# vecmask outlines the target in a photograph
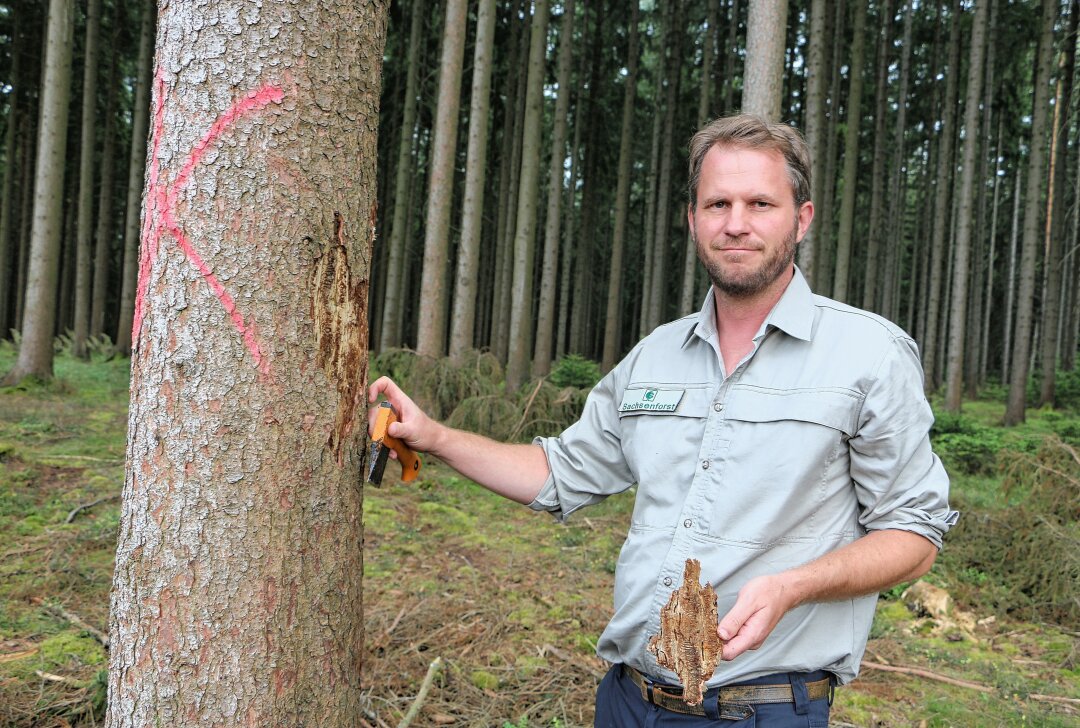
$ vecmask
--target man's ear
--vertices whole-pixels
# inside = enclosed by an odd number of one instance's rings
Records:
[[[814,206],[812,201],[805,201],[799,208],[797,215],[798,232],[797,237],[797,242],[801,242],[807,233],[814,217]]]

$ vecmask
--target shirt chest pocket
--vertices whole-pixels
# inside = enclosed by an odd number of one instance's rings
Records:
[[[635,513],[649,511],[648,523],[655,525],[674,522],[692,480],[708,417],[714,398],[715,386],[707,384],[692,385],[653,383],[629,384],[618,404],[624,456],[638,485],[638,492]]]
[[[822,526],[854,508],[854,496],[848,475],[847,440],[855,434],[862,400],[859,392],[843,389],[780,390],[745,386],[733,388],[726,406],[725,439],[728,443],[715,501],[717,505],[709,531],[713,535],[746,543],[762,545],[789,540],[799,541],[824,536]]]

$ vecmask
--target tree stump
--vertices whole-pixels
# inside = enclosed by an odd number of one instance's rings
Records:
[[[709,584],[699,584],[701,567],[698,560],[687,558],[682,585],[672,593],[668,603],[661,611],[661,632],[650,639],[648,648],[656,657],[659,664],[675,672],[684,688],[683,697],[688,705],[696,705],[702,702],[706,681],[713,673],[722,656],[723,645],[717,630],[718,622],[717,595]]]

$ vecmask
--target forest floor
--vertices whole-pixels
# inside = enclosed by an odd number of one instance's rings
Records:
[[[383,487],[365,492],[365,605],[368,651],[364,665],[369,726],[395,726],[410,706],[431,663],[441,657],[443,665],[414,725],[513,728],[591,725],[594,690],[606,665],[593,654],[595,642],[610,614],[614,565],[629,519],[633,496],[622,495],[577,515],[565,526],[487,493],[430,461],[420,482],[407,486],[388,475]],[[123,478],[127,398],[128,361],[79,363],[61,355],[55,383],[0,390],[0,626],[0,726],[101,725],[105,696],[107,652],[100,639],[108,624],[108,600]],[[912,613],[895,588],[881,598],[866,658],[871,663],[854,683],[837,690],[833,726],[1076,726],[1080,720],[1080,640],[1075,629],[1021,619],[1018,611],[985,612],[981,602],[957,600],[974,624],[946,624]],[[966,595],[982,576],[948,559],[948,547],[926,580],[955,594]],[[956,495],[968,502],[1007,508],[992,477],[956,477]],[[0,346],[0,372],[11,367],[13,352]],[[992,404],[974,407],[984,418],[999,417]],[[1039,431],[1039,414],[1033,414],[1030,432]]]

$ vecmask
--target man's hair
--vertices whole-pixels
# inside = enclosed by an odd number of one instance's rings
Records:
[[[793,128],[783,123],[770,123],[758,115],[740,114],[715,119],[694,134],[689,145],[689,171],[688,190],[691,207],[696,209],[698,188],[703,161],[709,150],[715,146],[772,151],[782,155],[787,167],[796,207],[811,199],[811,160],[809,150],[801,134]]]

